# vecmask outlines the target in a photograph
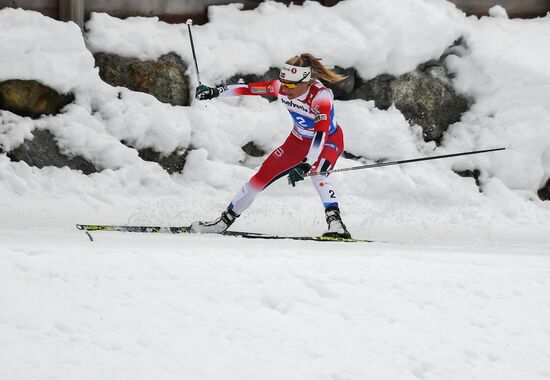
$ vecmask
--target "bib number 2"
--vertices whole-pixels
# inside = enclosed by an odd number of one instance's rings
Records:
[[[307,122],[304,117],[299,116],[294,118],[297,124],[301,127],[306,128],[307,126]]]

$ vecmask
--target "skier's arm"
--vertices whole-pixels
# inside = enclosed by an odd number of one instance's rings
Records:
[[[314,135],[306,158],[306,162],[312,165],[317,161],[326,141],[330,127],[331,119],[330,121],[333,100],[330,91],[320,91],[312,101],[311,106],[315,113],[315,118]]]
[[[266,95],[277,96],[280,88],[280,83],[277,79],[273,81],[257,82],[246,84],[235,84],[222,86],[217,88],[220,97],[238,96],[249,95]]]
[[[203,85],[197,86],[195,97],[199,100],[205,100],[217,97],[241,96],[246,95],[266,95],[277,96],[280,88],[280,83],[277,79],[273,81],[259,82],[244,84],[238,84],[226,85],[215,88],[213,88]]]

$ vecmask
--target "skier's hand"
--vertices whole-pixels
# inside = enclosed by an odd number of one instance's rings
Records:
[[[306,162],[302,162],[290,170],[288,174],[288,181],[289,185],[295,187],[295,184],[300,181],[304,180],[306,174],[311,170],[312,166]]]
[[[220,94],[217,88],[213,88],[200,84],[196,89],[195,94],[195,98],[198,100],[208,100],[216,97]]]

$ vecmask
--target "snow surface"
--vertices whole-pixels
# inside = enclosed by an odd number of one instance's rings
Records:
[[[151,236],[104,233],[92,245],[68,226],[62,230],[29,234],[23,231],[10,232],[0,255],[0,298],[3,310],[0,316],[0,378],[7,379],[258,379],[546,379],[550,376],[548,275],[549,259],[544,250],[531,244],[450,247],[446,245],[392,244],[353,245],[294,242],[241,241],[236,238],[196,236]]]
[[[119,19],[98,13],[86,24],[86,40],[74,24],[54,21],[34,12],[8,8],[0,10],[0,79],[36,79],[62,92],[72,91],[77,99],[59,115],[33,120],[0,110],[0,144],[6,151],[20,144],[35,128],[50,129],[64,153],[81,155],[105,170],[88,176],[66,168],[35,168],[0,157],[0,379],[282,379],[549,379],[550,370],[550,206],[536,197],[536,192],[550,177],[550,49],[550,16],[532,20],[509,20],[503,8],[493,8],[489,18],[466,17],[449,2],[404,0],[377,2],[348,0],[328,9],[310,1],[302,7],[265,1],[254,11],[241,11],[238,5],[209,7],[210,23],[193,27],[202,81],[214,85],[237,73],[262,73],[301,51],[314,52],[328,65],[355,67],[365,79],[381,73],[401,74],[442,53],[460,37],[465,41],[447,60],[457,89],[475,101],[469,112],[445,134],[442,146],[423,142],[419,126],[411,126],[396,108],[383,111],[364,101],[336,101],[336,113],[346,135],[346,150],[371,162],[505,146],[505,152],[332,175],[331,179],[339,193],[344,220],[355,237],[378,240],[370,245],[288,241],[254,241],[218,236],[182,236],[97,233],[93,243],[73,226],[78,223],[186,225],[194,219],[215,217],[263,160],[246,156],[240,147],[251,140],[269,152],[279,145],[291,129],[290,119],[281,105],[259,98],[219,99],[178,108],[163,104],[148,95],[110,86],[100,80],[90,51],[102,51],[149,60],[174,50],[189,64],[189,76],[195,79],[186,25],[169,25],[152,18]],[[307,183],[291,188],[282,180],[271,186],[236,223],[234,229],[297,235],[319,234],[326,227],[316,191]],[[189,154],[183,173],[169,175],[155,163],[141,161],[135,151],[118,143],[123,139],[138,147],[151,147],[165,153],[191,145],[197,148]],[[452,170],[481,169],[481,193],[471,178],[458,177]],[[357,166],[357,161],[341,159],[336,167]]]

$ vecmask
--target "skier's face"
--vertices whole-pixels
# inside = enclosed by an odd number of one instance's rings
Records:
[[[285,82],[281,81],[281,84],[284,89],[284,92],[290,100],[298,97],[304,94],[307,90],[309,86],[309,82],[301,83],[295,83]]]

